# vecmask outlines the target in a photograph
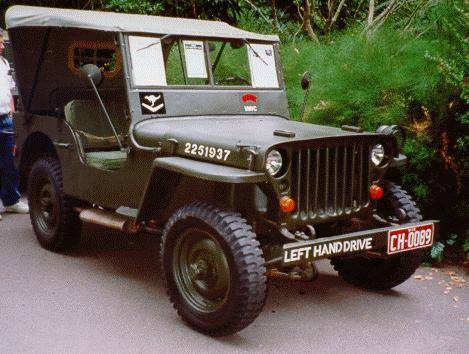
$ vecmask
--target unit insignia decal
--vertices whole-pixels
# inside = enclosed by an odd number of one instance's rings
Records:
[[[257,112],[257,101],[258,99],[256,95],[251,93],[248,93],[241,96],[241,99],[244,104],[244,110],[247,112]]]
[[[140,100],[142,113],[147,115],[152,114],[166,114],[166,110],[163,93],[159,92],[154,92],[148,93],[140,92]]]

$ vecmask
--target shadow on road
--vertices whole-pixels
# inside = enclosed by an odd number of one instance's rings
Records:
[[[164,293],[164,286],[159,264],[160,240],[158,236],[144,234],[131,236],[111,231],[95,226],[85,225],[82,234],[82,241],[80,247],[67,255],[77,258],[91,260],[89,263],[97,265],[106,271],[124,277],[147,283],[158,292]],[[397,290],[379,291],[372,291],[357,288],[346,283],[335,273],[327,261],[322,261],[318,263],[320,274],[319,278],[313,282],[302,282],[270,280],[268,298],[266,308],[274,313],[278,310],[289,311],[298,307],[298,303],[310,306],[326,306],[332,309],[339,304],[343,304],[347,306],[353,306],[358,302],[373,298],[397,298],[401,301],[406,301],[406,295]]]

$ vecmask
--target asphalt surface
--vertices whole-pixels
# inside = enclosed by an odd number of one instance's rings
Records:
[[[191,330],[178,317],[166,297],[163,280],[158,267],[158,240],[152,236],[130,237],[91,226],[84,227],[82,247],[68,254],[55,254],[42,249],[37,242],[31,228],[28,216],[5,214],[0,225],[0,353],[197,353],[248,352],[271,353],[469,353],[469,294],[466,277],[461,270],[420,268],[414,277],[391,291],[379,292],[366,291],[348,285],[340,279],[327,262],[319,262],[321,274],[317,282],[301,283],[274,281],[270,284],[267,303],[263,312],[251,326],[235,335],[223,338],[210,338]]]

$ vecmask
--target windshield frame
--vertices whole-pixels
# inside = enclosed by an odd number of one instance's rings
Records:
[[[212,68],[214,63],[211,61],[208,49],[208,42],[213,41],[224,42],[226,43],[231,40],[240,40],[235,38],[200,37],[196,36],[183,36],[167,34],[160,35],[156,34],[125,33],[124,37],[125,49],[125,64],[128,68],[128,73],[127,77],[129,82],[129,88],[137,90],[146,89],[168,90],[173,89],[182,90],[234,90],[238,91],[243,90],[248,90],[275,91],[284,90],[285,86],[283,74],[280,59],[280,51],[279,42],[243,40],[246,46],[254,44],[265,44],[272,45],[274,54],[275,66],[275,72],[277,76],[278,87],[252,87],[252,72],[250,72],[251,78],[251,85],[219,85],[215,84]],[[165,39],[176,37],[177,41],[189,40],[194,41],[203,41],[205,53],[205,60],[207,68],[209,83],[205,85],[176,85],[172,84],[162,85],[152,85],[144,86],[135,84],[132,72],[132,55],[130,50],[129,39],[130,36],[150,37],[155,38],[155,42],[160,39],[162,41],[154,45],[161,45]],[[166,65],[164,69],[166,72]]]

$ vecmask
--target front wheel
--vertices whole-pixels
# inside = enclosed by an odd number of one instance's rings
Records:
[[[370,289],[384,290],[392,288],[402,283],[412,276],[412,275],[422,262],[423,256],[421,251],[405,252],[386,259],[376,259],[359,256],[340,257],[332,259],[331,263],[342,278],[349,283],[358,286]],[[414,201],[411,198],[401,187],[391,182],[383,182],[384,196],[379,202],[378,209],[378,213],[380,217],[391,222],[402,224],[421,221],[422,216]]]
[[[266,298],[266,272],[265,263],[255,234],[247,223],[239,214],[217,208],[205,203],[193,203],[180,208],[169,220],[163,233],[161,251],[162,266],[170,299],[178,313],[187,323],[200,332],[214,336],[230,335],[248,326],[260,314]]]

